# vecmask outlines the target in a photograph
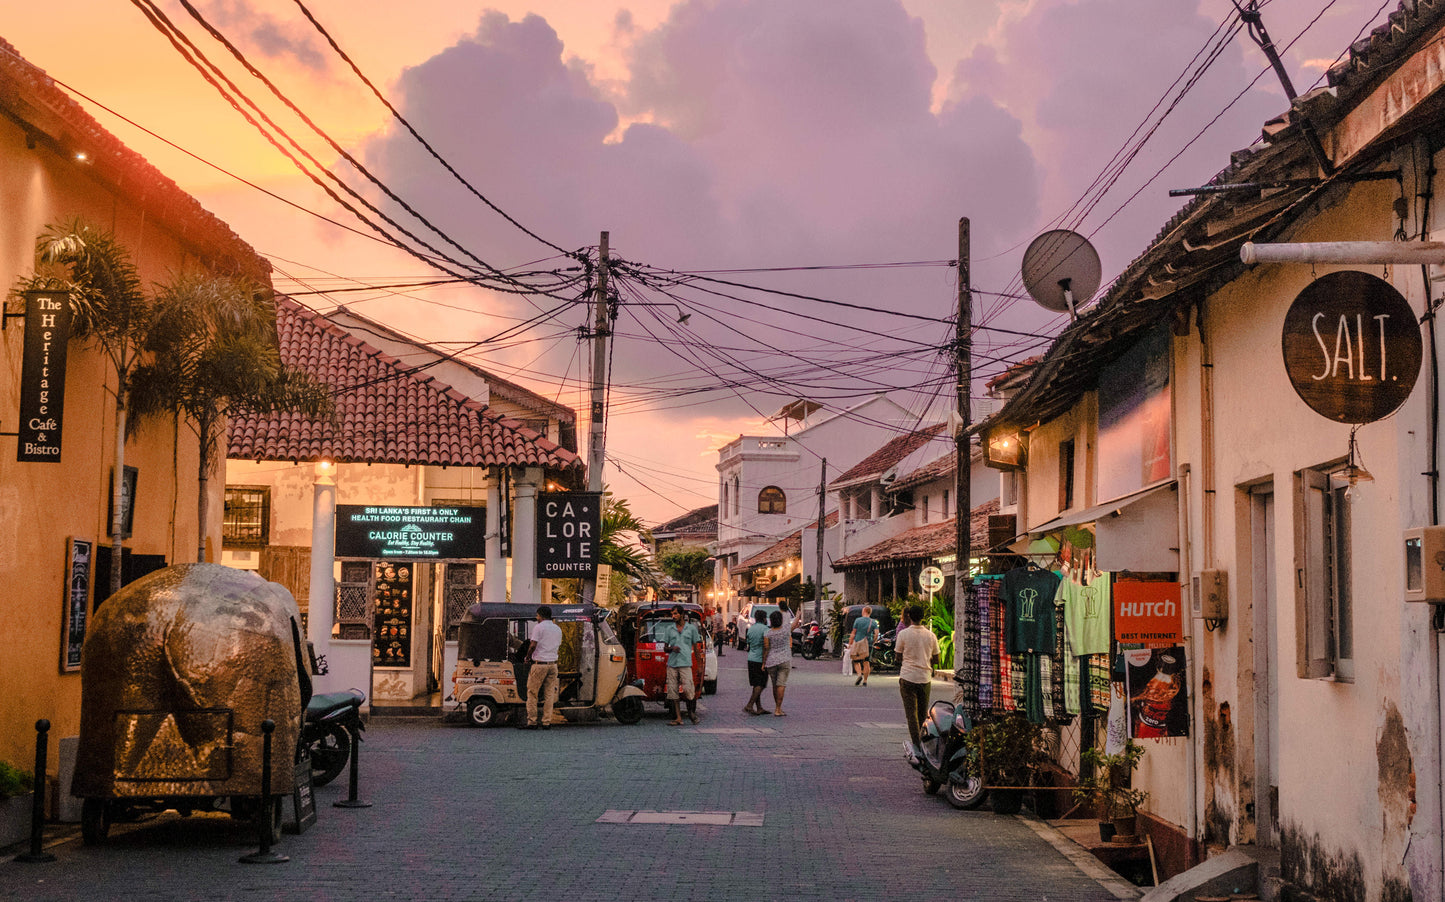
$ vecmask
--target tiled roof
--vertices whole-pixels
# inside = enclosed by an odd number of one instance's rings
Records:
[[[714,504],[706,507],[701,507],[654,527],[652,531],[654,535],[678,533],[702,533],[717,534],[718,505]]]
[[[829,484],[830,488],[882,475],[907,456],[944,431],[946,424],[941,423],[895,437],[840,476]]]
[[[737,569],[744,570],[775,564],[793,558],[800,557],[802,552],[802,528],[771,546],[740,563]],[[838,521],[838,512],[834,510],[825,516],[825,529],[835,526]]]
[[[40,143],[70,161],[82,150],[85,154],[84,172],[114,192],[130,206],[160,222],[200,258],[200,262],[213,271],[242,275],[270,285],[270,264],[220,220],[142,157],[106,130],[42,70],[23,58],[12,45],[0,38],[0,105],[26,133],[28,141]]]
[[[333,388],[336,405],[335,422],[310,419],[291,412],[244,414],[231,420],[228,456],[235,459],[383,463],[415,465],[540,467],[556,471],[581,469],[582,459],[514,420],[504,418],[425,374],[407,367],[286,297],[277,299],[277,327],[283,364],[303,370]]]
[[[887,487],[888,492],[900,491],[950,476],[956,472],[956,453],[947,453],[899,478]]]
[[[1415,42],[1433,28],[1445,12],[1445,0],[1401,0],[1394,12],[1390,13],[1385,22],[1371,30],[1367,36],[1351,44],[1345,57],[1327,71],[1328,83],[1331,88],[1350,90],[1365,88],[1381,72],[1411,50]]]
[[[870,565],[894,563],[931,558],[956,552],[955,519],[913,528],[882,542],[834,561],[832,565],[834,570],[855,569]],[[970,518],[970,542],[972,548],[981,550],[987,547],[988,533],[988,517],[999,512],[999,499],[993,499],[974,508]]]

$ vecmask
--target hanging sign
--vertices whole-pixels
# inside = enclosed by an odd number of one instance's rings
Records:
[[[24,343],[22,357],[17,462],[60,462],[67,353],[71,327],[71,309],[66,292],[28,291],[23,293],[26,302]]]
[[[465,560],[485,558],[485,507],[393,507],[350,505],[336,505],[335,556],[344,558]]]
[[[602,514],[602,492],[576,492],[572,493],[538,493],[537,576],[547,578],[572,578],[595,579],[600,558],[600,545]]]
[[[1298,295],[1286,314],[1282,336],[1284,363],[1294,390],[1309,407],[1328,419],[1347,424],[1372,423],[1394,412],[1412,392],[1424,355],[1418,320],[1406,299],[1386,281],[1367,273],[1347,270],[1330,273],[1315,280]]]
[[[1169,581],[1116,580],[1112,588],[1115,622],[1115,639],[1122,644],[1141,644],[1152,647],[1171,646],[1181,642],[1182,630],[1180,584]]]

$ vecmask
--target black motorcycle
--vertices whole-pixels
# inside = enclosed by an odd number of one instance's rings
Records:
[[[352,748],[352,737],[360,742],[360,733],[365,727],[358,710],[365,699],[365,694],[359,690],[353,689],[345,692],[329,693],[313,696],[307,706],[301,733],[301,745],[307,750],[311,760],[314,786],[323,786],[335,779],[348,765]]]
[[[901,665],[901,657],[895,652],[896,630],[890,630],[875,640],[870,658],[871,666],[874,671],[892,671],[899,670]]]
[[[792,653],[801,655],[805,660],[813,660],[823,654],[826,634],[818,622],[814,620],[806,623],[796,629],[792,630],[792,639],[791,643]]]
[[[963,708],[941,700],[932,704],[925,722],[920,725],[920,745],[916,747],[905,741],[905,755],[910,765],[922,775],[925,792],[931,795],[944,787],[946,800],[955,808],[965,810],[977,809],[987,797],[987,789],[981,777],[972,752],[965,743],[965,737],[973,723]]]

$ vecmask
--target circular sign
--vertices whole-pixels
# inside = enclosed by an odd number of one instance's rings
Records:
[[[928,591],[936,591],[942,588],[944,583],[944,577],[940,568],[932,566],[924,568],[920,575],[920,584],[922,588]]]
[[[1407,300],[1385,280],[1360,271],[1338,271],[1318,278],[1300,293],[1286,314],[1282,336],[1285,369],[1297,394],[1313,410],[1327,418],[1347,425],[1374,422],[1394,412],[1409,397],[1419,373],[1424,351],[1417,319]]]

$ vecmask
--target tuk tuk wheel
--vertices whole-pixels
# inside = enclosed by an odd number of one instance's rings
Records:
[[[612,705],[614,717],[620,724],[637,724],[642,718],[644,711],[642,699],[636,696],[630,696],[616,700]]]
[[[110,812],[106,801],[101,799],[88,798],[83,801],[81,822],[82,830],[82,840],[85,845],[98,845],[104,842],[107,836],[110,825]]]
[[[467,710],[469,723],[474,726],[481,727],[495,726],[499,718],[499,708],[496,702],[489,698],[481,697],[475,697],[467,701]]]

